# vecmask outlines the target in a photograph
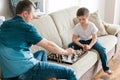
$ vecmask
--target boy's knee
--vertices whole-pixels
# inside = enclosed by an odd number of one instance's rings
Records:
[[[73,44],[71,42],[68,46],[68,48],[72,48]]]
[[[106,50],[106,48],[102,46],[100,50],[105,52]]]

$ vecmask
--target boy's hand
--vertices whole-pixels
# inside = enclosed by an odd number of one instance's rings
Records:
[[[91,46],[87,45],[84,45],[83,51],[84,50],[86,53],[90,48],[91,50]]]
[[[88,50],[91,49],[91,46],[89,45],[85,45]]]

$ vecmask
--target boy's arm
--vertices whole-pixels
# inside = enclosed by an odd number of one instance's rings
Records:
[[[96,42],[97,38],[97,34],[96,33],[92,35],[92,40],[89,45],[90,49],[91,49]]]
[[[84,45],[80,43],[77,39],[78,38],[76,34],[75,36],[73,33],[72,40],[73,42],[79,46],[83,48],[84,48]]]

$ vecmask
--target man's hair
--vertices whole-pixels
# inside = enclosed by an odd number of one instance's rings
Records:
[[[35,6],[33,2],[29,0],[23,0],[19,2],[16,7],[16,14],[20,14],[24,11],[26,11],[30,12],[32,8],[32,5],[35,9]]]
[[[81,8],[79,8],[76,15],[79,16],[86,16],[84,15],[88,16],[89,14],[89,10],[87,8],[83,7]]]

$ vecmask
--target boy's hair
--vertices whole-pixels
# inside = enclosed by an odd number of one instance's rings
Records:
[[[33,6],[35,9],[35,6],[33,2],[29,0],[23,0],[19,2],[16,7],[16,14],[20,14],[24,11],[26,11],[30,12],[32,8],[31,6]]]
[[[77,12],[77,16],[86,16],[84,15],[88,16],[89,14],[89,10],[87,8],[83,7],[81,8],[79,8]]]

